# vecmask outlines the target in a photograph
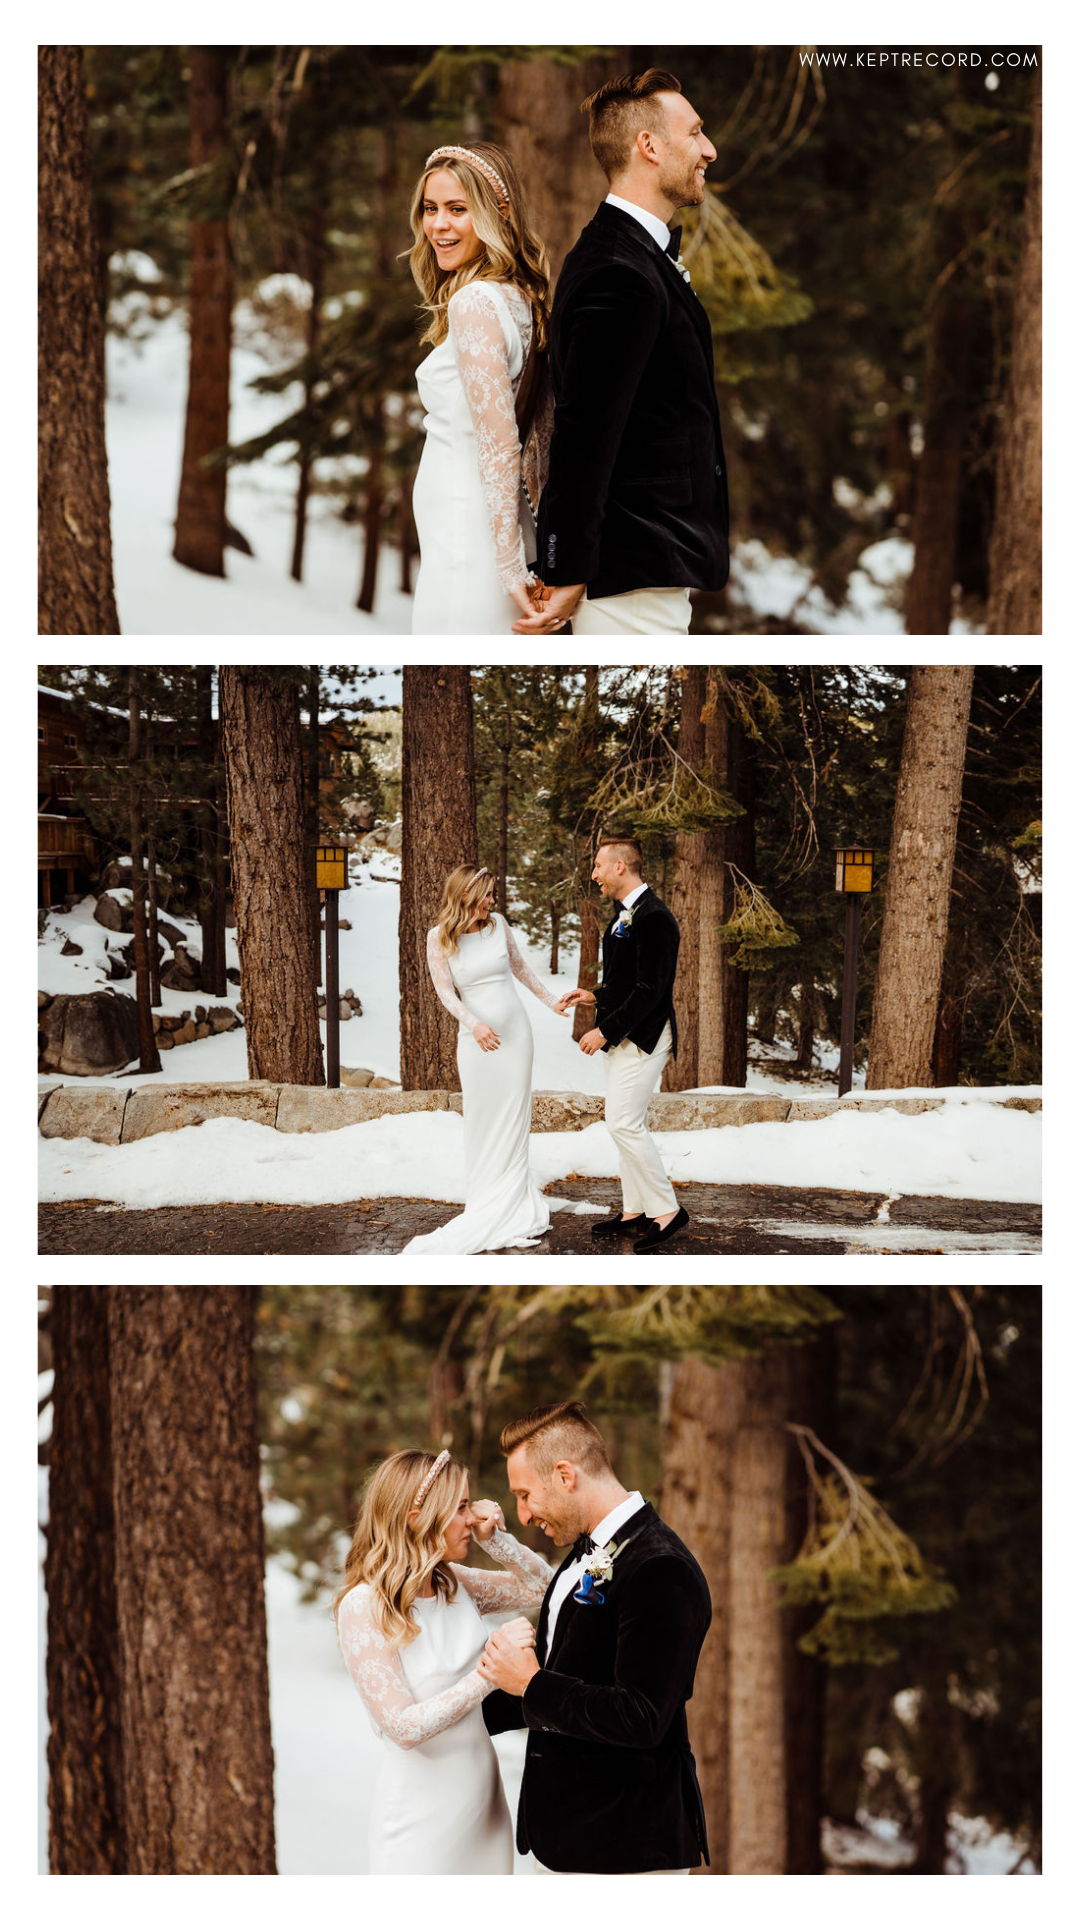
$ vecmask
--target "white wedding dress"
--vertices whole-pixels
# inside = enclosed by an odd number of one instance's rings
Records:
[[[415,589],[412,628],[413,634],[508,634],[522,612],[509,590],[528,579],[536,550],[534,517],[522,481],[522,455],[515,413],[516,395],[529,350],[533,325],[531,305],[519,288],[508,283],[473,280],[457,291],[448,303],[449,335],[419,365],[416,382],[425,412],[425,443],[414,486],[413,510],[420,548],[420,567]]]
[[[462,935],[456,955],[442,949],[435,927],[427,935],[427,960],[436,993],[460,1024],[457,1061],[463,1096],[466,1203],[464,1212],[428,1235],[413,1237],[402,1250],[403,1254],[464,1254],[530,1244],[550,1226],[550,1206],[532,1179],[528,1160],[533,1050],[532,1029],[513,983],[514,977],[552,1010],[556,1001],[526,965],[504,916],[494,912],[486,928]],[[485,1052],[472,1036],[478,1021],[489,1025],[500,1037],[499,1049]]]
[[[363,1584],[351,1589],[338,1608],[338,1636],[345,1664],[386,1747],[370,1817],[369,1873],[378,1874],[512,1874],[514,1852],[512,1827],[495,1753],[479,1705],[494,1688],[474,1671],[488,1636],[480,1616],[514,1608],[538,1608],[554,1571],[546,1561],[498,1528],[483,1550],[509,1570],[500,1573],[455,1566],[458,1590],[450,1602],[437,1597],[414,1603],[420,1634],[400,1650],[392,1647],[375,1624],[373,1589]]]

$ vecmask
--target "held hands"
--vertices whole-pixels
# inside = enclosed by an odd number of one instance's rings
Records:
[[[511,596],[521,608],[523,616],[527,617],[543,613],[546,598],[550,591],[531,574],[526,580],[517,584],[510,589]]]
[[[556,1002],[555,1011],[561,1014],[578,1005],[595,1005],[595,995],[587,990],[576,988],[567,992]]]
[[[501,1628],[490,1637],[477,1665],[477,1672],[485,1679],[509,1693],[519,1696],[523,1694],[530,1680],[539,1669],[534,1650],[535,1633],[527,1619],[517,1618]]]
[[[473,1036],[483,1051],[490,1051],[497,1050],[500,1044],[500,1037],[493,1029],[479,1021],[473,1030]]]
[[[525,634],[555,632],[572,616],[585,591],[585,583],[579,585],[542,588],[545,598],[540,609],[531,611],[513,624],[512,632]]]
[[[474,1518],[472,1528],[473,1538],[481,1544],[490,1539],[496,1527],[505,1530],[505,1521],[502,1510],[497,1502],[482,1500],[474,1500],[471,1504]]]

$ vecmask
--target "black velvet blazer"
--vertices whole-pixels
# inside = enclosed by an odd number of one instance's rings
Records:
[[[677,1057],[677,1029],[673,995],[680,936],[677,922],[655,893],[649,888],[634,905],[631,933],[620,938],[613,933],[620,905],[602,936],[602,983],[597,992],[597,1022],[608,1046],[629,1039],[649,1054],[654,1050],[666,1021],[671,1021],[673,1057]]]
[[[518,1811],[517,1845],[555,1871],[615,1874],[666,1871],[695,1866],[708,1856],[703,1808],[687,1732],[685,1702],[691,1697],[698,1655],[712,1615],[705,1576],[685,1545],[647,1504],[620,1527],[610,1545],[626,1542],[603,1589],[604,1605],[583,1605],[566,1596],[559,1610],[550,1657],[520,1698],[497,1690],[482,1703],[485,1721],[492,1734],[525,1725],[530,1732]],[[538,1650],[546,1645],[549,1586],[538,1626]]]
[[[709,319],[697,296],[639,221],[605,201],[565,260],[557,285],[550,325],[551,370],[556,407],[549,476],[539,509],[537,570],[549,585],[587,584],[587,597],[596,598],[652,586],[720,589],[728,578],[728,499]]]

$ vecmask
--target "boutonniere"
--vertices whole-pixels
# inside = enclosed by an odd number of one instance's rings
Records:
[[[584,1565],[579,1585],[572,1594],[572,1599],[586,1605],[603,1605],[606,1597],[599,1588],[611,1580],[614,1562],[625,1546],[625,1541],[614,1547],[596,1547]]]
[[[613,925],[613,937],[628,937],[631,929],[635,910],[623,908]]]
[[[681,252],[674,264],[688,285],[691,284],[691,275],[684,263]]]

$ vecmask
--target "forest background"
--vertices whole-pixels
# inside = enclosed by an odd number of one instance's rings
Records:
[[[181,468],[153,523],[141,521],[131,574],[154,579],[145,630],[168,631],[170,594],[215,631],[267,630],[237,623],[237,598],[264,549],[259,490],[293,521],[274,564],[295,583],[310,579],[312,535],[329,524],[356,530],[351,592],[338,565],[346,549],[319,544],[316,576],[332,571],[342,607],[298,595],[288,604],[294,631],[403,630],[416,557],[409,496],[423,438],[416,394],[417,296],[400,254],[409,246],[407,200],[427,151],[439,142],[489,136],[506,143],[524,173],[554,272],[603,194],[578,102],[610,73],[658,63],[676,71],[719,150],[703,209],[684,215],[684,253],[711,319],[734,510],[735,580],[726,595],[697,597],[696,631],[828,631],[870,609],[913,634],[1041,631],[1041,55],[1037,48],[972,49],[968,65],[857,69],[828,47],[101,47],[42,49],[43,227],[43,633],[117,632],[104,432],[104,325],[161,372],[159,350],[186,312],[190,347]],[[152,412],[126,454],[144,476],[118,475],[124,511],[139,515],[149,476],[174,459],[175,424]],[[176,568],[230,584],[195,605]],[[228,506],[228,475],[257,480]],[[364,617],[340,626],[347,595]],[[146,382],[121,382],[144,402]]]
[[[481,1496],[506,1497],[499,1428],[530,1406],[582,1393],[610,1440],[620,1478],[654,1500],[706,1570],[715,1610],[691,1705],[691,1732],[708,1815],[713,1874],[1039,1872],[1041,1289],[1030,1286],[611,1286],[189,1287],[133,1285],[42,1289],[40,1337],[47,1530],[52,1872],[276,1872],[263,1596],[264,1550],[322,1608],[336,1589],[366,1472],[398,1446],[453,1447]],[[964,1865],[974,1837],[1008,1836],[994,1866]],[[317,1774],[320,1726],[294,1723]],[[296,1779],[297,1754],[276,1756],[284,1778]]]

